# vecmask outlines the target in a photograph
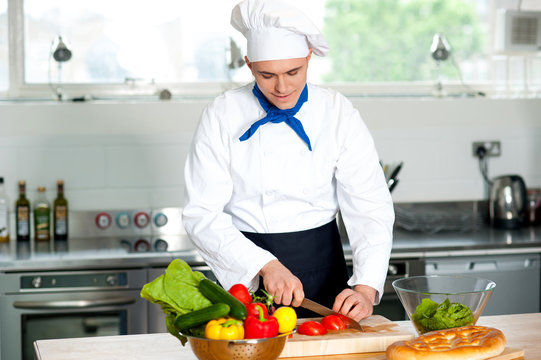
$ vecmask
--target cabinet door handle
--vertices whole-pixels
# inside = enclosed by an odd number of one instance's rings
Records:
[[[34,310],[53,309],[59,310],[62,309],[77,309],[97,307],[105,306],[126,305],[132,304],[136,302],[136,299],[132,297],[115,297],[115,298],[92,300],[69,300],[47,301],[16,301],[12,304],[15,308],[24,309],[36,309]]]
[[[478,271],[486,271],[497,270],[498,268],[497,263],[494,261],[481,261],[477,262],[470,262],[469,266],[469,270]]]

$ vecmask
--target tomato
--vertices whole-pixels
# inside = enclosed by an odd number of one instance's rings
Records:
[[[341,314],[337,314],[336,316],[337,316],[342,320],[346,327],[346,328],[350,328],[354,320],[348,317]]]
[[[297,316],[295,311],[292,307],[284,306],[277,309],[272,315],[277,318],[279,325],[279,333],[284,333],[292,331],[296,327]]]
[[[252,298],[247,288],[242,284],[235,284],[229,289],[229,293],[245,305],[249,304],[252,302]]]
[[[327,333],[327,331],[324,326],[320,323],[316,321],[306,321],[299,325],[300,326],[296,329],[299,334],[312,336],[319,335],[323,335]]]
[[[247,311],[247,316],[254,316],[258,318],[259,318],[259,311],[257,307],[261,308],[263,312],[263,317],[266,318],[268,317],[268,310],[266,306],[262,303],[256,302],[258,303],[251,303],[246,305]]]
[[[339,316],[335,315],[329,315],[327,316],[326,316],[322,319],[321,324],[328,330],[341,330],[346,329],[346,326],[343,320]]]

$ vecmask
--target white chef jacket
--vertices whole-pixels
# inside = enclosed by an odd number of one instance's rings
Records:
[[[377,304],[382,294],[392,244],[393,206],[372,138],[359,113],[344,96],[332,90],[308,84],[308,98],[295,117],[300,120],[311,142],[313,151],[309,150],[306,143],[284,122],[263,124],[251,138],[242,142],[238,139],[253,123],[267,115],[252,92],[253,84],[225,92],[205,108],[189,151],[185,167],[185,206],[183,212],[183,222],[186,230],[202,257],[225,289],[236,283],[243,283],[253,291],[257,288],[259,279],[257,274],[264,265],[275,258],[271,253],[255,245],[239,232],[275,233],[299,231],[315,228],[334,220],[340,209],[353,253],[353,274],[348,285],[365,284],[378,290]],[[326,259],[313,259],[318,262]]]

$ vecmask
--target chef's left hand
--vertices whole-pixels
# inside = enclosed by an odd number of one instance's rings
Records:
[[[370,316],[373,312],[373,305],[376,294],[376,290],[366,285],[357,285],[352,289],[345,289],[336,296],[332,311],[338,312],[351,318],[357,321],[359,321]]]

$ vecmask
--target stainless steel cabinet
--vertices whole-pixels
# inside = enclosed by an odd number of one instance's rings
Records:
[[[489,279],[496,283],[496,287],[482,315],[494,315],[520,313],[532,313],[541,311],[541,256],[537,253],[531,254],[497,255],[467,256],[459,256],[435,258],[427,258],[425,270],[427,275],[437,274],[442,275],[455,274],[475,276]]]

